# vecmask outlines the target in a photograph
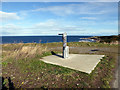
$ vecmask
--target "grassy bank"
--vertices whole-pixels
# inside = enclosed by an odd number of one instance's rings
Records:
[[[119,46],[115,44],[111,44],[107,43],[106,44],[97,42],[69,42],[66,44],[70,47],[93,47],[91,46],[96,47],[96,46],[99,47],[117,47]],[[56,42],[52,43],[44,43],[43,45],[50,47],[62,47],[62,44],[64,43],[60,42]]]
[[[113,79],[113,76],[116,64],[116,60],[115,56],[116,54],[105,52],[95,52],[98,54],[104,54],[106,55],[97,66],[93,72],[90,75],[86,73],[59,66],[55,65],[47,64],[40,60],[41,58],[45,56],[52,55],[51,53],[51,49],[50,48],[53,48],[62,47],[62,43],[52,43],[40,44],[32,43],[26,44],[21,43],[17,44],[6,44],[2,45],[3,50],[2,53],[2,66],[3,66],[2,70],[3,84],[4,88],[49,88],[71,88],[69,87],[78,88],[110,88],[112,79]],[[96,48],[97,47],[108,48],[106,47],[113,48],[117,48],[117,45],[104,44],[98,43],[87,43],[75,42],[71,42],[67,44],[71,47],[89,47],[89,48],[94,47]],[[55,50],[57,49],[52,49],[55,53],[60,53],[61,51],[61,49]],[[70,53],[74,53],[75,52],[71,50]]]
[[[112,36],[94,36],[90,38],[93,39],[94,39],[98,41],[98,42],[105,43],[114,44],[118,44],[118,43],[120,36],[120,35],[114,35]]]

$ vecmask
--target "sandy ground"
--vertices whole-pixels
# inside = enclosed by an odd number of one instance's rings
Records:
[[[120,52],[119,54],[119,58],[118,55],[118,47],[70,47],[70,52],[75,53],[85,53],[89,54],[87,53],[92,54],[104,54],[105,53],[109,55],[114,55],[116,59],[120,58]],[[119,76],[118,71],[119,70],[117,67],[115,74],[114,80],[112,84],[112,88],[118,88],[118,79],[119,81],[118,74]],[[62,50],[62,47],[57,47],[59,48],[50,48],[51,51],[60,50]]]

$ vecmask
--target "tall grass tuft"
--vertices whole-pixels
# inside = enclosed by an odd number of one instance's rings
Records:
[[[5,60],[9,58],[13,58],[17,60],[18,59],[30,58],[34,58],[36,55],[40,55],[45,52],[47,51],[47,47],[42,45],[43,44],[22,44],[24,43],[20,44],[21,43],[17,44],[11,45],[13,47],[9,48],[8,49],[9,45],[4,45],[3,48],[4,46],[3,57],[4,55],[3,60]]]

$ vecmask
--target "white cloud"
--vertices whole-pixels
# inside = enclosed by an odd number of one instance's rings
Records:
[[[21,18],[15,13],[9,13],[1,11],[0,12],[0,20],[4,22],[4,21],[15,20],[19,20]]]
[[[49,20],[45,22],[42,22],[35,24],[30,27],[24,27],[17,25],[11,24],[7,24],[1,27],[2,33],[4,35],[15,35],[13,36],[18,35],[44,35],[42,34],[47,35],[45,34],[52,35],[57,35],[59,33],[68,32],[68,33],[73,31],[76,32],[81,32],[86,30],[84,29],[79,26],[65,25],[60,24],[60,22],[53,20]]]
[[[119,2],[119,0],[96,0],[99,2]]]
[[[41,22],[35,25],[37,27],[49,27],[53,26],[53,27],[57,25],[57,22],[55,20],[50,19],[50,20],[45,21],[47,22]]]
[[[48,25],[47,27],[45,27],[45,23],[49,24],[47,23],[49,22],[44,22],[44,24],[40,24],[40,26],[37,25],[39,24],[34,25],[30,27],[24,27],[18,26],[11,24],[6,25],[2,27],[0,27],[1,30],[2,28],[2,35],[4,36],[8,35],[9,36],[24,36],[39,35],[58,35],[58,33],[60,33],[67,32],[69,36],[70,35],[111,35],[119,33],[116,31],[118,30],[102,29],[102,30],[100,29],[96,31],[95,29],[86,28],[82,28],[77,26],[53,26],[49,25],[51,26]]]
[[[66,0],[2,0],[2,2],[47,2],[45,3],[50,2],[119,2],[119,0],[68,0],[70,1]]]
[[[30,10],[33,12],[46,11],[52,12],[53,13],[57,15],[64,16],[65,15],[74,14],[74,12],[71,7],[63,6],[48,6],[50,7],[40,8],[34,10]]]
[[[102,29],[101,31],[100,29],[98,33],[97,31],[98,34],[103,35],[117,35],[118,34],[118,30],[116,29]]]
[[[96,20],[98,18],[94,17],[80,17],[80,19],[89,20]]]
[[[95,15],[99,14],[97,15],[101,14],[112,13],[117,12],[117,8],[115,9],[116,8],[111,6],[114,4],[110,3],[100,3],[90,2],[88,3],[89,2],[81,4],[80,3],[76,4],[69,4],[58,6],[54,6],[42,7],[41,9],[41,7],[37,9],[31,10],[31,12],[47,12],[47,11],[55,14],[61,16],[70,15],[74,14],[75,15],[85,14],[90,15]]]
[[[58,33],[60,33],[67,32],[69,36],[70,35],[98,35],[102,34],[100,35],[110,34],[108,35],[112,34],[116,34],[117,32],[117,30],[112,30],[108,28],[103,30],[103,28],[101,31],[101,28],[97,29],[93,27],[88,26],[90,25],[94,25],[95,26],[99,24],[99,23],[95,25],[96,24],[90,21],[88,22],[87,20],[85,23],[85,21],[78,24],[72,25],[74,24],[69,24],[67,23],[63,24],[64,22],[65,21],[61,22],[53,19],[49,19],[51,20],[48,20],[44,22],[37,23],[27,27],[19,25],[18,23],[18,25],[16,24],[17,25],[11,24],[7,24],[1,27],[0,28],[2,30],[2,34],[5,36],[6,35],[16,36],[19,35],[17,36],[22,35],[20,36],[27,35],[58,35]],[[108,23],[107,23],[109,27],[110,24]],[[111,25],[115,24],[114,23],[112,24]]]

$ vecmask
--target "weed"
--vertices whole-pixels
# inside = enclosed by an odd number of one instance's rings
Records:
[[[98,87],[109,88],[110,86],[110,82],[113,78],[113,72],[111,71],[114,67],[115,69],[115,59],[109,56],[105,56],[100,62],[97,66],[92,72],[91,74],[86,74],[88,73],[81,72],[67,68],[55,65],[45,63],[42,61],[40,59],[45,56],[52,55],[51,53],[52,52],[46,49],[49,47],[61,47],[62,45],[62,43],[60,41],[59,43],[55,43],[37,44],[32,43],[30,44],[22,44],[24,43],[18,44],[11,44],[3,45],[3,61],[2,59],[3,68],[9,67],[9,63],[10,63],[15,67],[19,68],[20,71],[19,71],[21,75],[30,73],[30,76],[27,78],[25,79],[32,80],[27,84],[32,85],[33,83],[37,83],[37,82],[35,79],[35,74],[38,74],[37,78],[39,75],[40,80],[37,81],[44,82],[45,82],[49,83],[44,85],[42,83],[41,86],[38,86],[42,88],[42,86],[43,85],[43,88],[49,87],[47,86],[49,85],[51,85],[51,81],[60,83],[61,85],[69,87],[74,87],[73,83],[78,86],[75,87]],[[105,47],[107,46],[112,47],[113,45],[106,44],[100,43],[89,43],[73,42],[69,42],[68,44],[69,46],[78,47],[86,47],[98,46]],[[56,83],[54,86],[50,86],[53,87],[58,87],[58,85]],[[55,53],[60,53],[59,49],[58,51],[55,51]],[[58,81],[55,81],[57,80],[53,77],[57,77]],[[21,79],[20,79],[21,81],[23,80]],[[69,82],[67,81],[68,79],[69,81]],[[77,83],[80,82],[79,84]],[[5,72],[7,72],[6,70]],[[11,71],[12,73],[12,70]],[[72,83],[69,83],[70,82]],[[70,85],[67,85],[68,84]],[[96,86],[93,86],[94,85]]]

